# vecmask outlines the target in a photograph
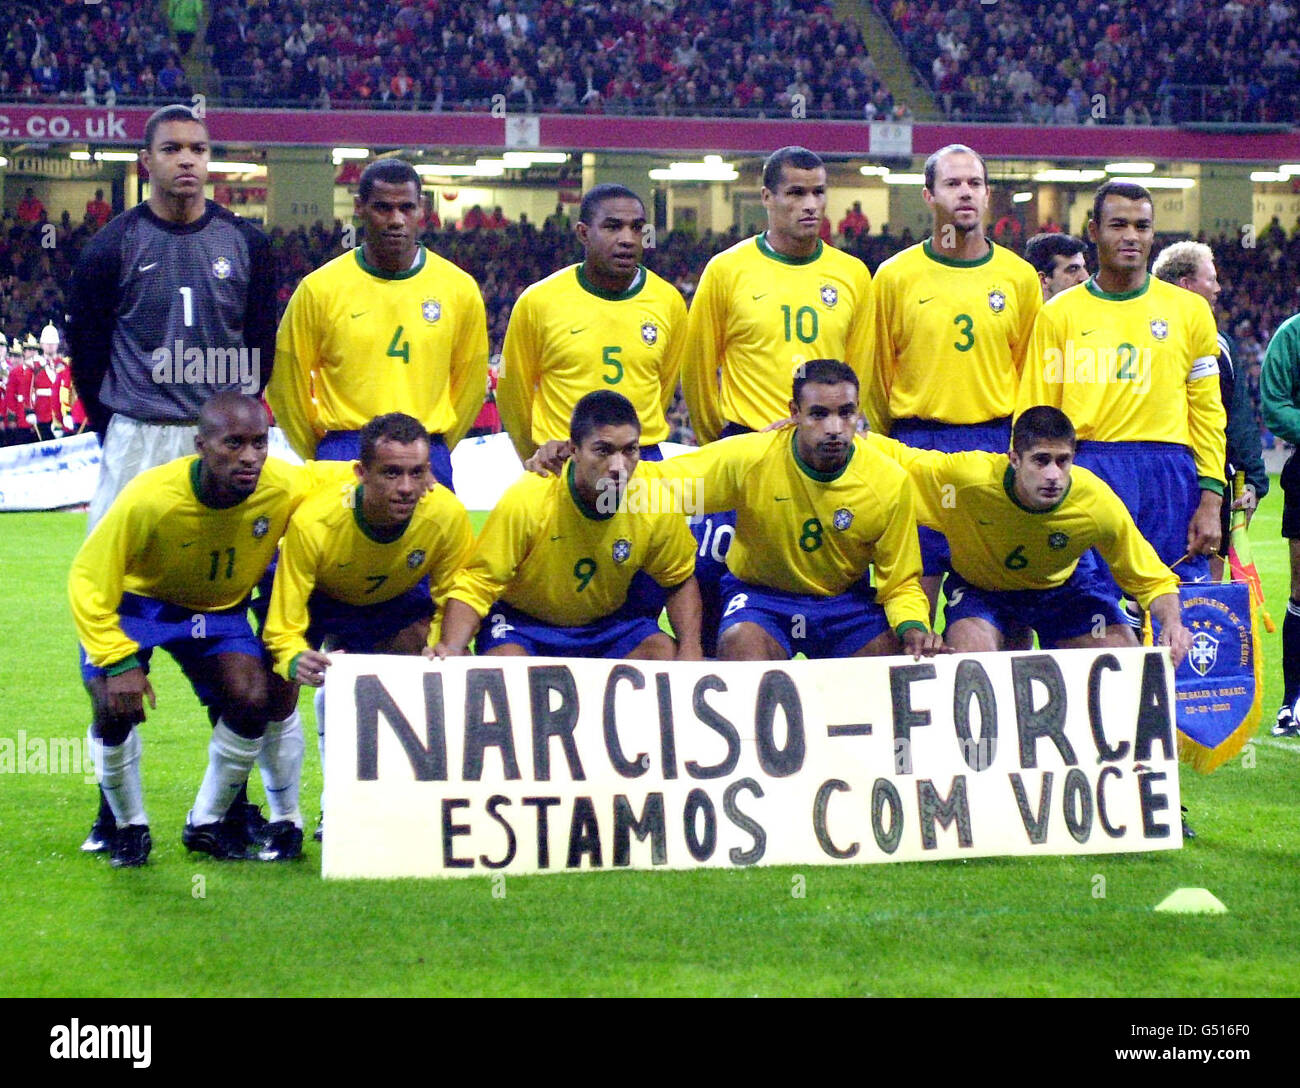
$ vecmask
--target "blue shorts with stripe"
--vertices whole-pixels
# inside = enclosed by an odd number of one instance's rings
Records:
[[[1028,629],[1037,632],[1042,648],[1050,649],[1060,641],[1103,630],[1110,625],[1123,625],[1125,621],[1116,599],[1098,568],[1093,552],[1083,554],[1069,579],[1059,587],[1042,590],[988,590],[973,586],[953,570],[948,573],[944,582],[946,623],[949,627],[959,620],[973,618],[985,620],[1006,637],[1017,637]]]
[[[1139,530],[1152,546],[1161,560],[1184,582],[1205,581],[1209,576],[1208,557],[1202,556],[1184,559],[1187,543],[1187,529],[1200,503],[1200,486],[1192,451],[1180,444],[1156,442],[1089,442],[1079,442],[1075,463],[1090,470],[1110,486],[1132,516]],[[1121,593],[1105,563],[1098,555],[1097,564],[1100,573],[1117,598]]]
[[[249,622],[247,601],[229,610],[202,612],[131,593],[124,593],[118,611],[121,628],[125,634],[140,645],[136,655],[145,671],[149,671],[152,652],[155,648],[163,648],[176,660],[204,705],[216,704],[219,693],[210,687],[200,666],[204,659],[221,653],[241,653],[264,661],[265,655],[262,644],[255,636]],[[82,647],[80,656],[82,679],[86,681],[105,676],[107,669],[90,664]]]
[[[976,424],[950,424],[928,419],[906,418],[893,421],[890,432],[891,437],[913,448],[935,450],[947,453],[978,451],[1006,453],[1010,447],[1011,421],[1009,417]],[[950,551],[946,538],[940,533],[924,526],[918,526],[918,533],[921,549],[924,575],[939,575],[950,568]]]
[[[809,659],[845,657],[851,656],[890,628],[884,609],[876,602],[874,589],[862,583],[839,595],[828,597],[788,593],[744,582],[728,572],[722,577],[721,590],[726,604],[719,627],[719,642],[731,627],[744,622],[757,624],[778,643],[789,657],[801,651]]]
[[[435,608],[430,595],[429,577],[425,576],[417,584],[401,594],[388,600],[362,605],[346,603],[319,591],[313,592],[308,601],[309,625],[305,639],[313,646],[354,653],[374,653],[383,644],[414,623],[432,618]]]
[[[560,626],[543,621],[502,601],[497,601],[490,610],[477,635],[476,653],[483,654],[497,646],[516,643],[533,656],[621,659],[626,657],[648,638],[661,631],[656,619],[619,610],[606,617],[582,625]]]
[[[315,456],[317,460],[340,461],[352,461],[360,459],[360,431],[329,431],[318,442]],[[431,470],[437,482],[454,492],[451,455],[442,435],[432,435],[430,445],[430,462]]]

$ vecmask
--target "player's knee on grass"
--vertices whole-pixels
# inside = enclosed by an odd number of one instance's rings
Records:
[[[628,659],[645,660],[675,660],[677,647],[675,640],[662,631],[649,636],[628,653]]]
[[[1004,637],[997,627],[985,620],[973,617],[958,620],[948,625],[943,634],[945,643],[956,653],[979,652],[994,652],[1005,648]]]
[[[718,650],[718,660],[786,660],[788,656],[778,642],[758,624],[747,622],[739,622],[730,627],[720,636]]]
[[[897,656],[904,652],[902,642],[895,632],[891,630],[886,630],[859,649],[852,656],[856,657]]]
[[[376,645],[375,652],[389,654],[418,656],[423,650],[428,640],[431,624],[430,619],[424,618],[413,622],[391,637]]]

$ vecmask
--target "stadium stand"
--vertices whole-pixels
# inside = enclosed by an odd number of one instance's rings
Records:
[[[143,0],[137,3],[107,0],[94,6],[68,0],[40,5],[12,0],[0,0],[0,27],[8,28],[0,56],[0,98],[34,101],[79,101],[89,105],[144,104],[188,98],[192,92],[176,40],[170,36],[160,0]]]
[[[1279,0],[1227,0],[1159,0],[1149,3],[1126,0],[1058,0],[1048,3],[1002,0],[995,5],[963,0],[943,4],[916,0],[875,0],[877,10],[889,21],[915,68],[934,90],[950,120],[1009,121],[1038,124],[1175,124],[1187,121],[1271,123],[1290,121],[1300,105],[1300,35],[1294,6]]]

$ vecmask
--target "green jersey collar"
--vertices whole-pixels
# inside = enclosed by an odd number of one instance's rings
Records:
[[[413,277],[423,269],[427,258],[427,252],[423,244],[417,243],[417,255],[413,266],[398,273],[389,273],[379,269],[367,262],[364,256],[364,244],[356,247],[355,252],[358,265],[367,273],[381,279],[397,281]]]
[[[795,266],[807,265],[817,260],[822,254],[824,245],[819,237],[816,248],[811,255],[801,258],[790,257],[776,251],[767,241],[765,231],[756,236],[757,247],[764,256],[784,264]]]
[[[371,525],[364,517],[363,508],[363,486],[359,484],[355,490],[353,510],[354,519],[359,529],[367,538],[376,543],[385,544],[393,543],[403,535],[410,523],[410,519],[392,527],[380,527]]]
[[[852,460],[856,450],[856,445],[851,440],[849,454],[844,464],[838,469],[830,473],[822,472],[807,464],[800,456],[797,444],[797,428],[791,431],[791,452],[796,464],[803,473],[815,481],[821,483],[830,483],[840,478],[847,469]]]
[[[583,264],[578,264],[577,269],[577,278],[580,286],[589,293],[599,298],[610,301],[621,301],[629,299],[637,295],[644,287],[648,279],[645,267],[638,265],[633,278],[628,288],[621,292],[611,292],[596,285],[585,274]]]
[[[572,459],[568,463],[566,477],[569,492],[580,513],[589,520],[602,521],[611,519],[616,511],[604,513],[589,505],[578,492],[576,488],[574,465]]]
[[[1090,277],[1085,283],[1086,290],[1095,297],[1103,300],[1121,302],[1137,298],[1146,293],[1149,287],[1151,277],[1149,272],[1141,285],[1142,286],[1132,291],[1124,293],[1112,293],[1104,291],[1097,283],[1095,276]]]
[[[980,266],[992,260],[994,253],[994,242],[988,241],[988,251],[984,256],[969,260],[946,257],[936,251],[932,244],[932,238],[927,238],[921,243],[924,254],[930,259],[943,266],[958,268],[971,268]]]

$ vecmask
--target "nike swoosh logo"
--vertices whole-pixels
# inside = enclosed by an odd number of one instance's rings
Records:
[[[759,300],[765,297],[770,293],[764,291],[763,293],[755,294],[752,296],[755,301]]]
[[[338,563],[338,568],[343,568],[352,565],[351,561],[343,563]]]
[[[778,502],[785,501],[790,501],[790,496],[781,497],[783,496],[777,496],[773,498]]]
[[[923,298],[918,300],[918,304],[923,304],[927,303],[932,300],[936,296],[928,296],[930,297]]]
[[[551,536],[550,539],[553,542],[562,539],[562,535],[557,535],[555,536]]]
[[[1085,336],[1089,335],[1096,331],[1096,327],[1091,329],[1081,331],[1080,335]]]
[[[571,328],[570,332],[572,335],[576,335],[584,331],[585,331],[586,327],[581,327],[577,328]]]
[[[192,541],[180,544],[181,548],[186,548],[191,546],[196,542]]]
[[[351,318],[355,319],[365,315],[369,311],[363,311],[351,314]]]
[[[145,272],[153,268],[160,262],[155,261],[147,264],[138,265],[137,270],[139,272]]]
[[[976,519],[980,525],[991,525],[992,522],[981,519]]]

